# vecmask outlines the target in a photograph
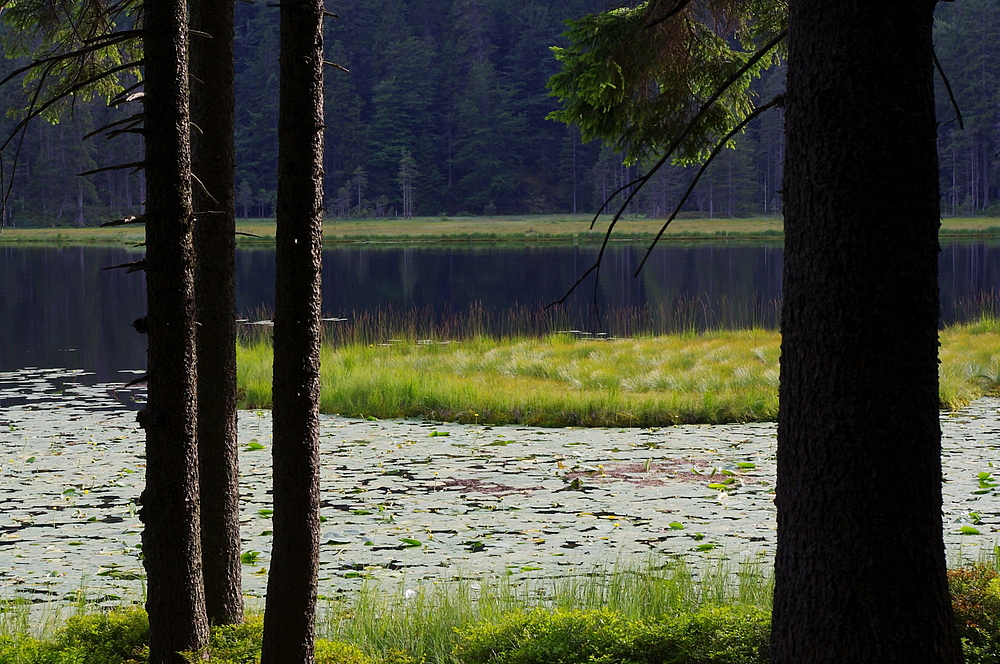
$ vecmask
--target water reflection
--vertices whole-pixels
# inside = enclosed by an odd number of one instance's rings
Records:
[[[115,247],[38,247],[0,246],[0,314],[5,323],[0,340],[0,371],[30,366],[83,368],[96,373],[98,380],[127,380],[116,372],[145,366],[145,339],[133,331],[129,324],[146,312],[143,275],[99,268],[138,259],[138,250]],[[534,311],[560,298],[595,259],[598,248],[589,245],[517,247],[495,246],[421,247],[350,245],[324,251],[324,313],[349,318],[371,310],[419,308],[427,318],[465,311],[477,301],[485,312]],[[590,278],[568,299],[562,315],[566,325],[596,331],[595,300],[604,317],[603,324],[621,335],[630,329],[612,329],[616,322],[672,316],[694,326],[777,326],[783,255],[778,245],[706,244],[658,247],[639,278],[631,277],[644,252],[643,246],[610,245],[598,284]],[[1000,245],[979,243],[946,244],[941,257],[942,318],[947,322],[960,320],[997,301],[1000,290]],[[274,251],[240,250],[237,262],[238,312],[246,316],[272,308],[274,299]]]

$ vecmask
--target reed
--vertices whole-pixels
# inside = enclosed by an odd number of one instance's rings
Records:
[[[609,610],[634,622],[694,613],[707,608],[727,606],[751,606],[769,611],[773,585],[770,568],[757,556],[740,563],[722,557],[694,566],[681,560],[650,559],[615,563],[570,577],[514,583],[508,576],[484,576],[409,584],[404,580],[391,588],[375,583],[365,585],[358,593],[345,599],[329,600],[317,624],[317,633],[326,639],[358,644],[377,659],[391,653],[403,653],[432,662],[451,662],[461,629],[478,624],[495,624],[511,614],[539,609],[567,611]]]
[[[626,311],[615,314],[622,327],[680,326],[684,332],[627,338],[587,334],[576,331],[550,332],[564,323],[527,310],[498,316],[475,308],[470,315],[432,318],[385,310],[330,324],[322,351],[321,408],[326,413],[381,418],[421,418],[483,424],[524,424],[542,426],[660,426],[682,423],[715,423],[775,420],[777,413],[779,333],[763,329],[699,332],[690,319],[679,316],[651,324],[649,315]],[[985,313],[975,322],[947,327],[942,333],[940,400],[944,408],[954,410],[979,397],[1000,392],[1000,322]],[[240,390],[245,408],[270,408],[271,354],[266,327],[246,334],[238,352]]]

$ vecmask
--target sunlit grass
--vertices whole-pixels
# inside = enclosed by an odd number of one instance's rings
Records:
[[[321,359],[321,411],[349,416],[384,418],[417,418],[487,424],[519,423],[541,426],[661,426],[670,424],[769,421],[776,419],[780,335],[775,331],[749,330],[665,335],[627,339],[594,340],[557,333],[535,338],[496,339],[480,335],[459,341],[401,340],[383,344],[353,342],[324,346]],[[997,393],[1000,383],[1000,321],[983,317],[975,323],[952,326],[942,332],[940,400],[944,409],[956,409],[983,395]],[[271,357],[268,339],[259,338],[239,347],[239,381],[244,408],[270,407]]]
[[[944,407],[954,410],[981,396],[1000,394],[1000,319],[990,316],[983,316],[976,320],[965,324],[950,326],[941,333],[940,366],[940,389],[941,401]]]
[[[509,577],[488,575],[445,581],[425,581],[388,587],[375,583],[365,585],[358,593],[328,602],[319,615],[317,634],[329,640],[358,644],[376,660],[395,652],[431,662],[452,662],[460,630],[475,624],[494,624],[514,613],[539,609],[569,611],[609,610],[630,620],[652,620],[693,613],[710,607],[750,606],[770,611],[773,581],[770,569],[762,558],[752,558],[741,564],[722,558],[693,566],[677,559],[647,559],[592,569],[583,574],[548,580],[511,582]]]
[[[592,231],[589,226],[593,216],[589,214],[551,214],[547,215],[509,215],[457,217],[419,217],[412,219],[329,219],[324,222],[324,239],[328,242],[348,242],[376,240],[417,241],[437,240],[466,242],[508,240],[525,241],[552,240],[597,241],[604,237],[609,216],[602,216]],[[749,218],[695,219],[677,219],[665,230],[664,239],[703,239],[714,241],[729,239],[779,239],[784,231],[781,217],[754,217]],[[6,228],[0,235],[0,243],[32,242],[58,244],[118,243],[131,244],[142,241],[145,228],[141,225],[105,228]],[[941,237],[994,237],[1000,233],[1000,219],[988,217],[944,218],[941,229]],[[237,219],[240,244],[273,244],[275,235],[275,219]],[[617,226],[614,237],[644,239],[653,237],[661,228],[664,219],[626,216]]]
[[[381,418],[418,417],[472,423],[519,423],[543,426],[655,426],[679,423],[772,420],[777,413],[777,335],[757,330],[600,341],[580,339],[567,335],[502,340],[480,337],[452,343],[401,341],[387,345],[353,343],[339,347],[325,346],[321,358],[321,410],[328,413]],[[239,349],[240,386],[247,408],[269,407],[270,358],[266,340]]]

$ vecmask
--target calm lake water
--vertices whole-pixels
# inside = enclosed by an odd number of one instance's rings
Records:
[[[95,373],[95,381],[118,380],[120,371],[145,367],[145,339],[130,328],[131,322],[145,313],[144,276],[100,268],[138,259],[140,251],[114,247],[30,247],[0,246],[0,315],[5,323],[0,338],[0,371],[34,366],[79,368]],[[351,245],[324,251],[324,314],[350,318],[367,311],[419,309],[428,318],[466,311],[477,303],[485,312],[535,311],[561,297],[597,257],[596,246],[498,246],[418,247]],[[595,292],[601,319],[594,312],[595,287],[589,278],[561,311],[559,324],[579,329],[623,334],[620,311],[656,310],[696,326],[776,325],[781,290],[782,250],[778,245],[702,244],[691,246],[665,246],[657,249],[638,278],[631,277],[646,250],[640,245],[611,245]],[[961,318],[984,302],[995,303],[1000,292],[1000,244],[954,243],[945,246],[941,256],[942,317],[947,323]],[[274,252],[267,249],[240,250],[237,259],[237,313],[254,318],[274,305]]]

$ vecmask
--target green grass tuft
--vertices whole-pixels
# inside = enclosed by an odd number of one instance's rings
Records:
[[[326,413],[377,418],[418,418],[465,423],[564,426],[652,427],[677,424],[773,421],[777,415],[779,333],[756,329],[599,340],[560,334],[531,337],[494,338],[476,334],[451,343],[409,337],[383,345],[348,339],[338,344],[325,344],[321,356],[321,410]],[[941,333],[940,401],[944,409],[955,410],[983,395],[1000,394],[1000,319],[984,316],[970,323],[949,327]],[[268,338],[259,336],[240,345],[238,354],[240,391],[245,408],[270,408],[271,352]]]

